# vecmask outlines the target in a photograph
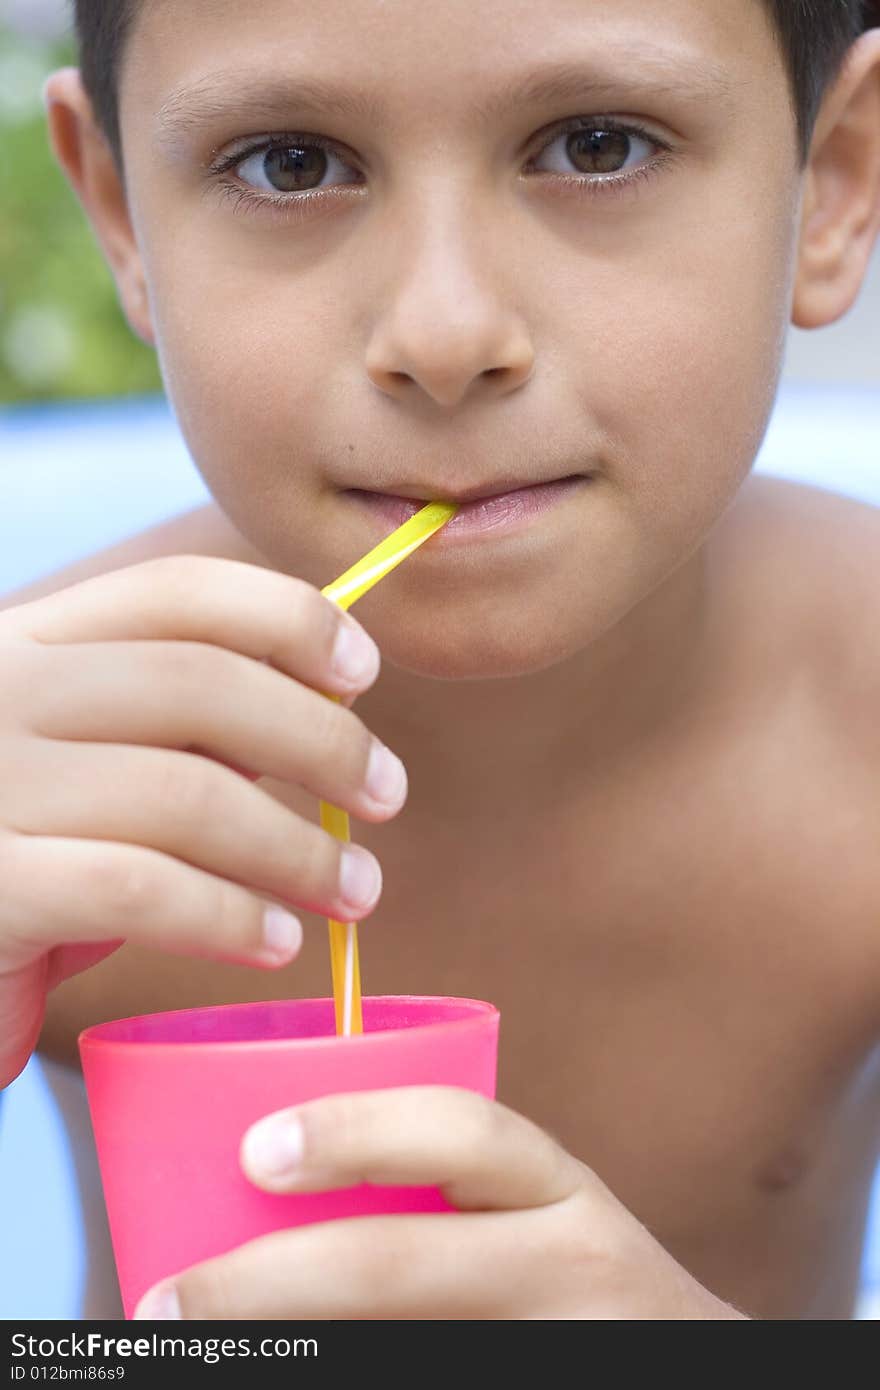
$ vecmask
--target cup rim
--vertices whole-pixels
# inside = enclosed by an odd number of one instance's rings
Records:
[[[346,1036],[333,1033],[298,1037],[212,1041],[198,1040],[129,1040],[102,1036],[102,1032],[136,1020],[146,1022],[162,1018],[170,1019],[184,1014],[203,1015],[220,1010],[226,1013],[263,1007],[304,1004],[334,1006],[333,997],[249,1001],[156,1012],[145,1015],[135,1015],[91,1025],[78,1034],[78,1046],[81,1054],[97,1049],[105,1053],[109,1050],[120,1049],[130,1055],[134,1052],[148,1052],[154,1056],[174,1051],[209,1048],[213,1054],[228,1049],[241,1053],[247,1051],[276,1051],[295,1045],[300,1049],[324,1048],[342,1043],[352,1046],[379,1046],[384,1039],[415,1032],[422,1034],[440,1033],[449,1029],[473,1028],[501,1018],[499,1008],[488,1001],[452,996],[400,995],[363,996],[363,1003],[387,1004],[394,1003],[415,1007],[451,1004],[469,1009],[464,1016]]]

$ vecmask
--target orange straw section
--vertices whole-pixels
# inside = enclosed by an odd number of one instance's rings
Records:
[[[335,1009],[336,1033],[346,1036],[363,1031],[357,928],[356,923],[344,923],[328,918],[333,990]],[[349,816],[344,810],[322,801],[320,805],[321,827],[342,842],[350,841]],[[330,697],[338,703],[338,697]]]
[[[453,504],[436,502],[428,504],[336,580],[322,590],[323,594],[346,610],[408,556],[451,520],[459,508]],[[328,918],[336,1029],[337,1033],[345,1036],[363,1032],[357,925]],[[322,828],[344,844],[350,840],[349,815],[343,810],[321,800],[320,817]],[[339,704],[339,696],[327,696]]]

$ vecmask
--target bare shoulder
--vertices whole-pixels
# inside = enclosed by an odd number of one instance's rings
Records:
[[[201,554],[231,559],[268,567],[268,562],[235,528],[215,501],[140,532],[18,590],[0,596],[0,610],[33,601],[90,578],[162,556],[177,554]]]
[[[772,849],[769,891],[777,905],[777,931],[791,931],[792,949],[825,962],[824,984],[815,993],[816,1027],[820,1026],[822,1008],[839,1037],[880,1038],[880,798],[880,508],[816,488],[764,476],[750,479],[714,533],[709,546],[719,597],[721,646],[732,649],[731,682],[743,707],[753,710],[749,756],[760,770],[751,810],[761,828],[761,844]]]
[[[880,508],[812,486],[765,476],[750,477],[718,528],[713,541],[727,585],[753,623],[764,624],[782,658],[800,663],[804,675],[810,674],[828,702],[828,711],[851,722],[850,733],[872,739],[880,763],[880,622]]]

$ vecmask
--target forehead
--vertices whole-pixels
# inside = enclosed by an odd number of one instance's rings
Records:
[[[337,114],[378,123],[418,111],[429,121],[436,112],[448,120],[453,107],[492,122],[521,103],[573,99],[577,90],[600,97],[603,78],[629,72],[649,86],[720,98],[758,82],[779,56],[765,6],[757,0],[613,0],[449,0],[262,0],[255,7],[232,0],[142,0],[126,54],[125,85],[169,115],[185,118],[188,104],[205,106],[235,86],[256,99],[265,84],[313,85],[316,110],[336,98]]]

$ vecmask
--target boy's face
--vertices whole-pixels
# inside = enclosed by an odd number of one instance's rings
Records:
[[[583,472],[590,480],[518,532],[428,549],[363,604],[363,616],[390,661],[423,674],[481,677],[539,670],[583,648],[620,620],[694,552],[750,470],[773,400],[790,306],[800,189],[794,120],[781,56],[762,4],[718,0],[452,0],[264,0],[256,7],[233,0],[145,0],[122,69],[120,103],[128,191],[166,383],[192,452],[210,488],[237,527],[279,568],[324,585],[382,536],[346,488],[438,497],[515,478],[526,484]],[[365,109],[319,111],[297,99],[298,86],[319,81]],[[507,95],[565,68],[569,94]]]

